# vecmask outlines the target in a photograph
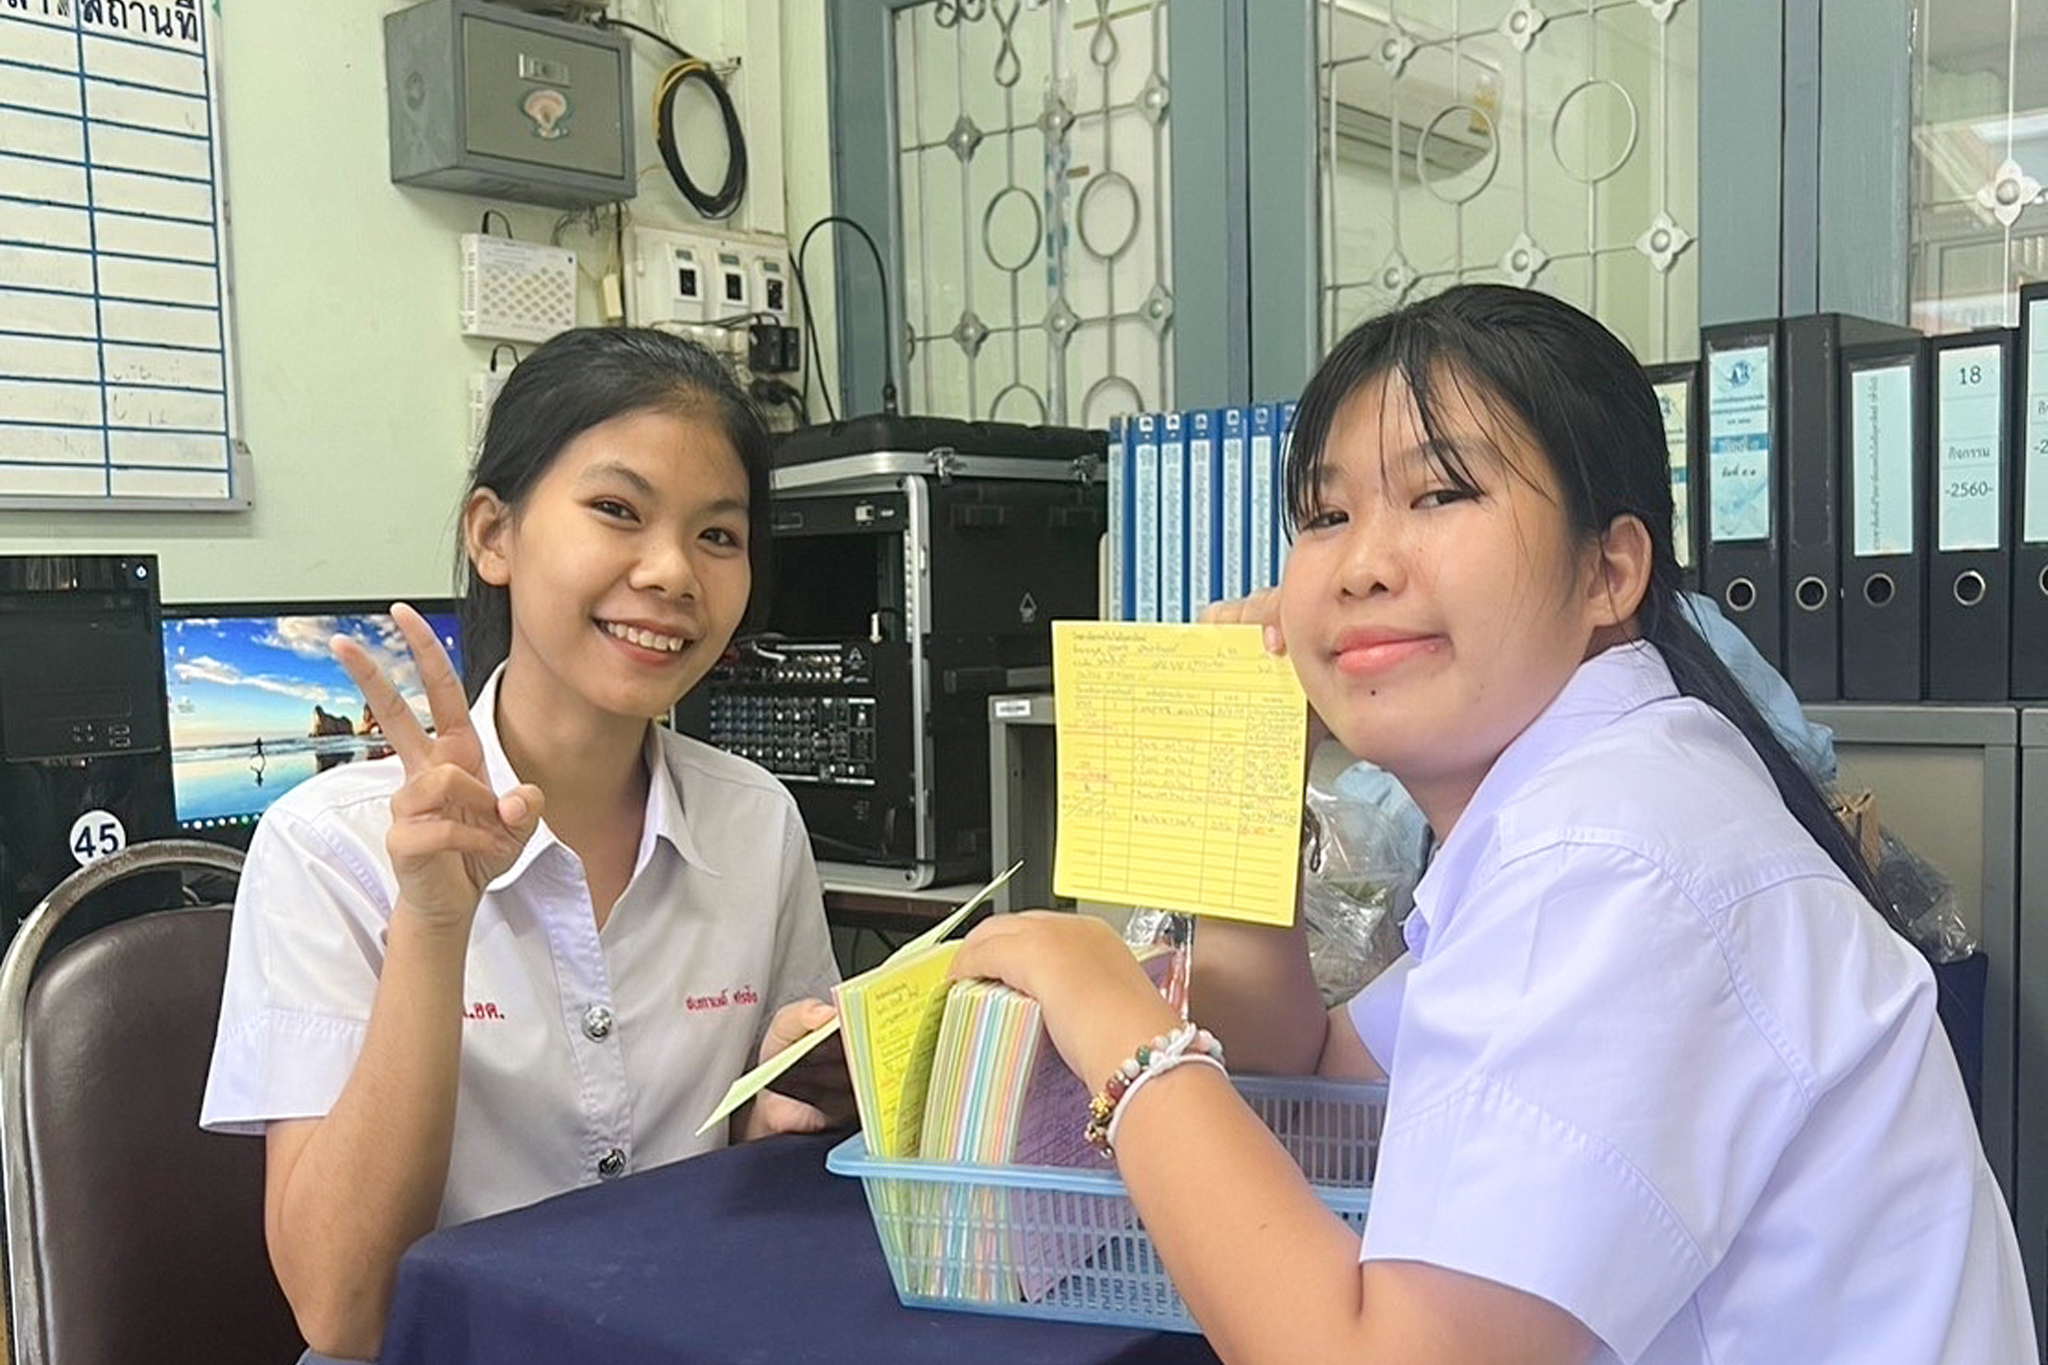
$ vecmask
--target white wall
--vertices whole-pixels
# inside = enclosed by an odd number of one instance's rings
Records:
[[[833,211],[831,180],[832,129],[830,119],[827,67],[827,0],[781,0],[785,197],[790,251],[795,252],[807,227]],[[842,244],[848,239],[844,229],[820,230],[806,258],[805,267],[823,360],[822,374],[829,378],[838,374],[838,349],[833,270]],[[816,395],[819,380],[813,379],[813,418],[823,421],[825,412]]]
[[[242,433],[252,452],[254,508],[246,513],[0,512],[0,553],[158,552],[165,601],[433,595],[450,590],[454,506],[464,480],[467,376],[484,368],[490,345],[458,335],[458,234],[473,230],[484,207],[501,207],[522,240],[546,240],[557,213],[389,184],[381,19],[396,0],[270,0],[225,6],[222,27],[224,125]],[[711,60],[742,59],[731,85],[750,141],[751,187],[735,226],[779,233],[784,224],[782,15],[776,5],[741,0],[614,0],[616,16],[666,30],[684,47]],[[640,222],[690,227],[697,219],[662,171],[643,112],[668,53],[636,38],[635,107],[642,189],[631,210]],[[714,186],[722,170],[719,129],[709,100],[691,96],[680,141],[699,182]],[[807,78],[822,117],[822,0],[790,0],[791,11],[817,11],[818,63]],[[574,228],[564,239],[594,277],[607,246]],[[596,284],[586,278],[579,320],[599,321]]]

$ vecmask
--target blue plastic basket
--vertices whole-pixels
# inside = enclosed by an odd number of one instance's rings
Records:
[[[836,1145],[827,1156],[828,1171],[861,1179],[899,1298],[906,1305],[1177,1331],[1197,1331],[1110,1163],[1098,1169],[965,1164],[871,1157],[859,1133]],[[1245,1100],[1294,1158],[1323,1202],[1355,1231],[1363,1231],[1384,1114],[1386,1087],[1304,1078],[1239,1076],[1233,1081]]]

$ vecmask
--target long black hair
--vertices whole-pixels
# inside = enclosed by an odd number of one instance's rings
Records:
[[[639,411],[665,411],[710,423],[729,441],[744,467],[749,496],[748,550],[752,581],[749,611],[767,599],[771,439],[757,410],[717,357],[695,342],[650,328],[590,327],[560,332],[514,366],[492,408],[481,448],[469,478],[462,505],[478,490],[489,490],[517,513],[529,492],[567,445],[583,432],[612,419]],[[464,686],[472,702],[510,649],[511,622],[509,590],[482,581],[461,544],[457,549]]]
[[[1797,763],[1756,705],[1693,624],[1680,600],[1680,572],[1673,546],[1673,504],[1663,420],[1649,380],[1628,348],[1594,318],[1552,296],[1504,285],[1461,285],[1363,323],[1336,344],[1302,394],[1286,474],[1290,522],[1298,527],[1312,510],[1331,426],[1342,404],[1368,384],[1396,376],[1407,386],[1443,477],[1466,494],[1479,491],[1455,443],[1445,439],[1444,396],[1446,388],[1526,432],[1556,475],[1569,532],[1580,541],[1604,535],[1617,516],[1635,516],[1646,529],[1652,546],[1651,576],[1635,619],[1640,635],[1658,648],[1680,692],[1712,706],[1736,726],[1766,766],[1788,810],[1872,905],[1903,933],[1900,919],[1814,779]]]

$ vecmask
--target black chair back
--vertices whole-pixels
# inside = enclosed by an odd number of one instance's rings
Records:
[[[196,1122],[218,1021],[231,910],[222,904],[146,913],[97,930],[38,967],[33,959],[70,903],[66,881],[24,925],[0,970],[0,1025],[9,1031],[0,1063],[4,1125],[12,1350],[16,1365],[125,1365],[144,1360],[176,1365],[288,1365],[304,1347],[268,1261],[263,1232],[264,1144],[257,1138],[202,1133]],[[202,849],[201,867],[240,855],[187,841],[160,841],[123,851],[134,870],[175,865]]]

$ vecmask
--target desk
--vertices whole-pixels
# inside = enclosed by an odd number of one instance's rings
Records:
[[[913,891],[904,891],[852,885],[826,880],[822,886],[824,906],[828,922],[864,929],[917,932],[934,925],[981,889],[981,882],[931,887]]]
[[[931,928],[980,889],[980,883],[933,887],[910,891],[848,885],[827,880],[822,888],[826,919],[832,932],[834,954],[842,976],[851,976],[879,964],[910,938]],[[986,905],[973,912],[961,932],[990,913]]]
[[[962,1360],[1051,1365],[1217,1365],[1202,1338],[900,1307],[858,1181],[828,1175],[822,1164],[832,1138],[784,1137],[744,1145],[574,1192],[522,1210],[433,1233],[405,1254],[379,1365],[582,1365],[736,1365],[740,1362],[875,1362],[880,1365],[958,1365]]]

